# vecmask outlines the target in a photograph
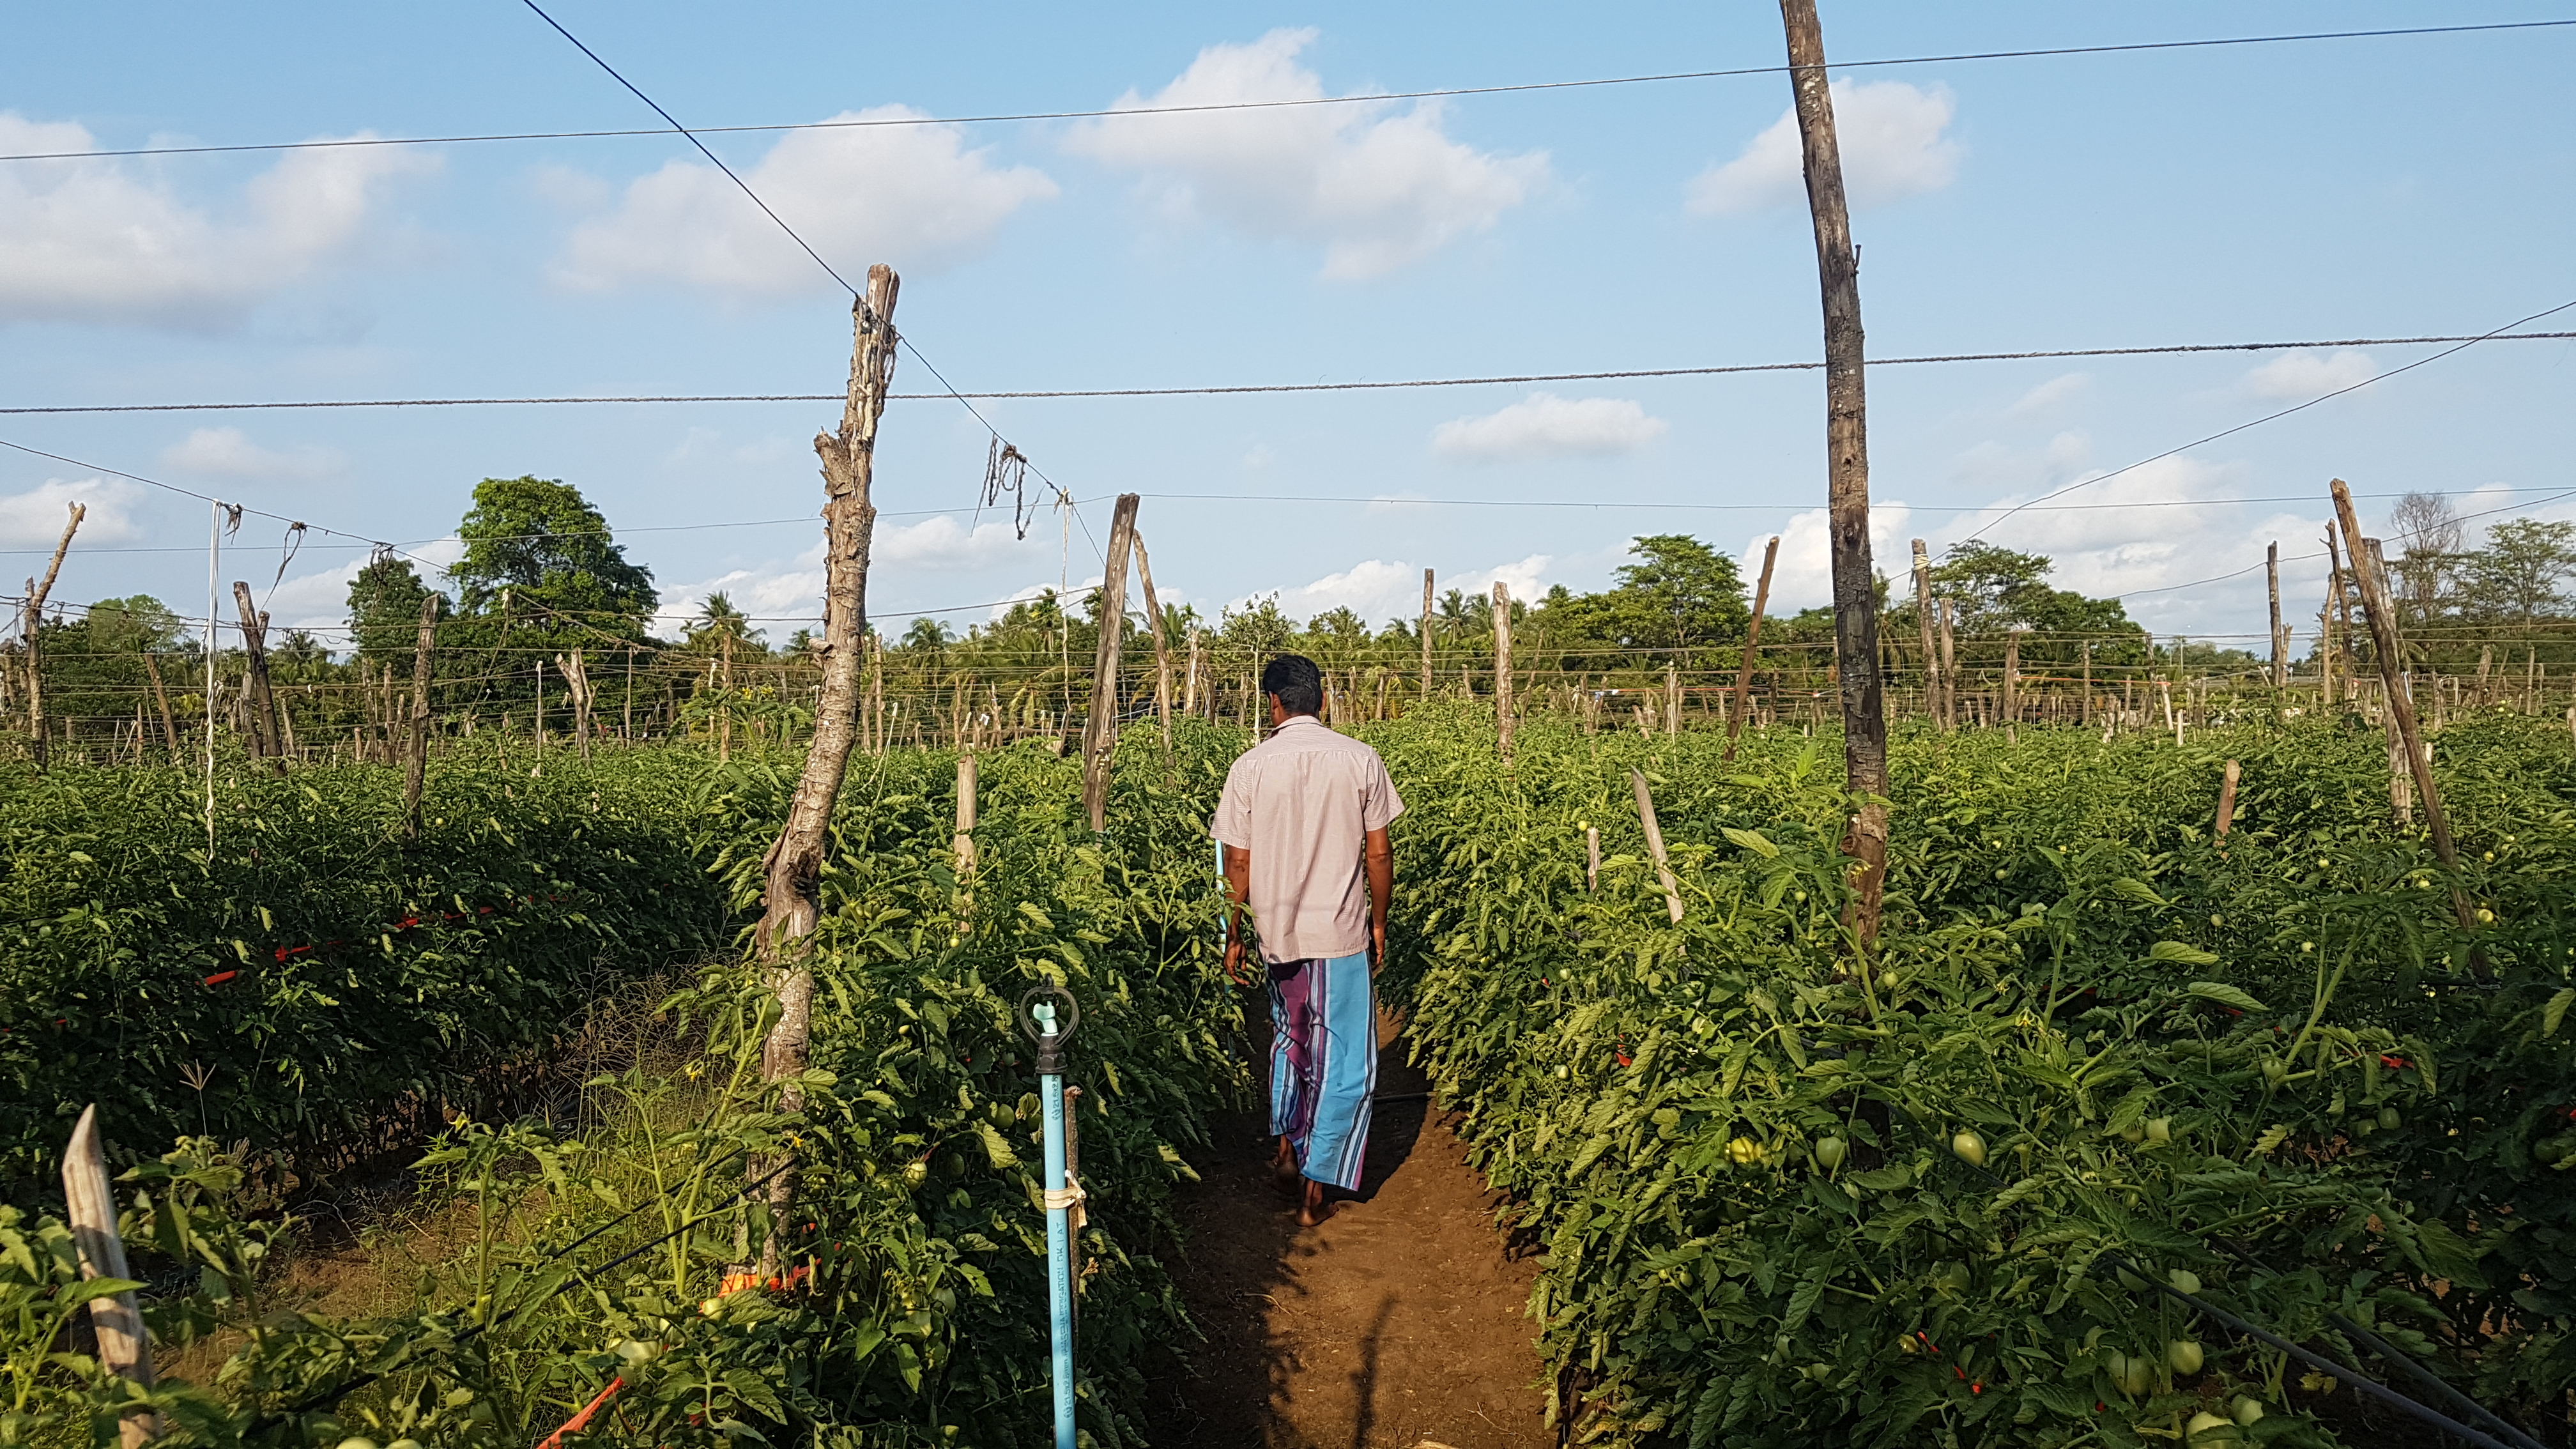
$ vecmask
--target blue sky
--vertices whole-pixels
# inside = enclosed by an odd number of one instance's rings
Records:
[[[709,142],[849,277],[884,259],[904,272],[898,326],[965,390],[1393,379],[1790,361],[1819,354],[1813,254],[1778,75],[1204,116],[722,135]],[[1839,83],[1871,353],[1880,355],[2477,332],[2576,298],[2573,29],[1866,68]],[[0,165],[0,405],[452,395],[833,392],[847,371],[847,298],[676,136]],[[983,415],[1081,500],[1079,523],[1044,514],[1025,538],[973,507],[988,435],[956,402],[896,403],[880,450],[874,611],[882,624],[1096,577],[1110,494],[1138,490],[1159,586],[1204,610],[1275,589],[1291,612],[1409,613],[1426,565],[1448,585],[1601,586],[1634,533],[1687,530],[1738,554],[1781,532],[1780,606],[1824,599],[1822,381],[1794,373],[1314,395],[986,403]],[[2428,347],[1880,368],[1869,383],[1881,568],[1902,572],[1907,540],[1971,537],[2052,553],[2064,585],[2121,594],[2159,632],[2261,634],[2262,576],[2169,589],[2254,563],[2279,539],[2293,619],[2313,616],[2328,476],[2370,495],[2438,488],[2475,513],[2574,489],[2576,352],[2566,341],[2491,343],[2066,497],[2107,507],[1995,517],[1998,509],[2418,359]],[[1345,94],[1771,64],[1782,57],[1776,6],[1544,6],[721,7],[561,0],[552,13],[688,124],[713,125]],[[793,404],[0,417],[0,437],[440,557],[476,478],[529,473],[572,480],[604,508],[677,612],[719,587],[785,632],[820,608],[813,434],[837,409]],[[21,14],[0,64],[0,151],[648,126],[652,115],[516,3],[442,7],[67,5]],[[1845,58],[2560,16],[2517,3],[1823,4],[1828,52]],[[71,496],[93,509],[58,599],[155,592],[190,614],[204,579],[205,505],[46,460],[0,452],[0,572],[38,565]],[[280,621],[334,623],[362,547],[309,541],[271,602]],[[265,582],[278,568],[278,525],[253,519],[225,573]],[[897,390],[936,386],[907,356]]]

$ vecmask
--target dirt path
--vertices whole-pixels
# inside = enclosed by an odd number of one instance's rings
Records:
[[[1403,1062],[1404,1048],[1382,1023],[1380,1093],[1361,1196],[1314,1230],[1298,1228],[1292,1204],[1271,1183],[1262,1117],[1221,1120],[1218,1145],[1181,1209],[1191,1245],[1175,1270],[1205,1341],[1191,1346],[1189,1371],[1158,1382],[1150,1429],[1154,1444],[1225,1449],[1411,1449],[1426,1442],[1458,1449],[1551,1449],[1531,1321],[1523,1314],[1535,1265],[1511,1259],[1489,1221],[1493,1203],[1443,1118],[1428,1111],[1423,1075]]]

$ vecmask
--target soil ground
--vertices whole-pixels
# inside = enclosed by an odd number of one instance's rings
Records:
[[[1427,1443],[1459,1449],[1552,1449],[1532,1322],[1524,1311],[1536,1265],[1511,1255],[1490,1218],[1495,1205],[1443,1115],[1431,1110],[1422,1073],[1407,1064],[1395,1024],[1381,1020],[1380,1086],[1361,1192],[1315,1229],[1298,1226],[1293,1202],[1273,1184],[1265,1117],[1253,1113],[1219,1120],[1215,1149],[1180,1206],[1188,1244],[1173,1267],[1204,1340],[1187,1347],[1188,1362],[1157,1382],[1149,1427],[1152,1443],[1226,1449],[1409,1449]]]

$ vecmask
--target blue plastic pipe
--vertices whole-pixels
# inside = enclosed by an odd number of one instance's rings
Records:
[[[1077,1449],[1075,1419],[1073,1294],[1069,1213],[1057,1206],[1046,1211],[1052,1351],[1052,1383],[1056,1449]],[[1058,1032],[1053,1004],[1041,1001],[1032,1010],[1041,1030],[1042,1065],[1057,1065],[1057,1071],[1041,1070],[1044,1153],[1042,1188],[1056,1192],[1066,1188],[1066,1135],[1063,1078],[1050,1048]]]

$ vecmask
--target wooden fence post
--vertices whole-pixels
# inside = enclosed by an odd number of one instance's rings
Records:
[[[1199,682],[1202,660],[1202,628],[1194,624],[1190,630],[1186,681],[1184,688],[1183,713],[1194,717],[1198,714]]]
[[[1428,699],[1432,691],[1433,669],[1434,570],[1426,566],[1423,572],[1423,594],[1420,626],[1421,662],[1421,687],[1423,698]]]
[[[1632,767],[1632,786],[1644,834],[1666,898],[1669,918],[1676,925],[1683,919],[1684,909],[1678,893],[1677,880],[1669,868],[1666,850],[1646,779],[1641,772]]]
[[[2362,538],[2347,485],[2338,478],[2329,484],[2345,539],[2354,542],[2355,573],[2382,680],[2389,724],[2400,740],[2437,857],[2453,879],[2451,894],[2457,919],[2464,932],[2476,929],[2475,913],[2464,890],[2457,883],[2458,860],[2445,813],[2418,728],[2414,708],[2402,684],[2400,645],[2376,541]]]
[[[64,1158],[63,1175],[70,1227],[83,1279],[130,1279],[118,1225],[117,1210],[98,1135],[96,1108],[92,1103],[78,1119]],[[128,1291],[91,1300],[89,1305],[98,1340],[100,1364],[112,1373],[149,1390],[155,1382],[150,1346],[135,1292]],[[119,1420],[122,1449],[132,1449],[160,1433],[157,1415],[137,1412]]]
[[[1133,532],[1140,494],[1119,494],[1115,505],[1097,613],[1099,643],[1095,663],[1095,679],[1081,743],[1084,805],[1092,831],[1104,830],[1111,753],[1116,737],[1117,683],[1124,607],[1126,566],[1133,547]]]
[[[1780,539],[1774,534],[1767,542],[1754,605],[1748,621],[1748,632],[1734,691],[1733,706],[1729,713],[1726,745],[1722,755],[1722,762],[1733,760],[1749,705],[1750,687],[1757,655],[1758,638],[1765,611]]]
[[[1780,0],[1815,243],[1823,317],[1827,404],[1828,517],[1838,687],[1845,738],[1846,789],[1856,798],[1843,848],[1857,862],[1847,922],[1861,951],[1868,952],[1877,936],[1888,849],[1886,726],[1878,661],[1875,581],[1870,538],[1863,329],[1857,284],[1858,254],[1852,243],[1825,52],[1814,0]]]
[[[1912,541],[1912,556],[1920,645],[1923,657],[1924,703],[1927,715],[1939,720],[1938,700],[1943,688],[1934,632],[1935,627],[1930,587],[1930,567],[1926,541],[1918,538]]]
[[[2240,761],[2230,758],[2225,763],[2214,829],[2215,838],[2223,841],[2230,833],[2241,772]]]
[[[2270,682],[2275,690],[2286,687],[2286,648],[2281,613],[2278,566],[2278,544],[2276,540],[2267,546],[2267,579],[2269,596],[2271,653]]]
[[[148,650],[143,652],[143,658],[171,759],[175,763],[179,758],[180,747],[174,720],[165,686],[157,664],[157,654]]]
[[[253,756],[269,755],[276,773],[285,774],[283,746],[272,695],[265,644],[266,614],[256,609],[247,582],[234,581],[233,590],[246,654],[248,707]]]
[[[976,849],[972,834],[977,824],[977,757],[975,747],[969,744],[960,750],[956,770],[955,824],[952,844],[956,871],[961,887],[972,875],[976,862]]]
[[[1958,717],[1958,697],[1953,626],[1953,606],[1951,600],[1945,597],[1938,601],[1939,617],[1939,637],[1941,656],[1941,673],[1943,677],[1943,729],[1956,730]]]
[[[420,832],[430,717],[430,687],[439,595],[433,591],[424,597],[417,631],[408,744],[405,766],[405,836],[416,838]]]
[[[1508,764],[1512,759],[1514,748],[1513,700],[1512,693],[1510,594],[1505,584],[1497,579],[1491,589],[1491,606],[1496,652],[1494,697],[1498,728],[1498,747],[1501,758]]]
[[[2017,727],[2020,717],[2021,703],[2019,695],[2018,649],[2022,630],[2017,627],[2007,631],[2005,662],[2001,688],[2001,706],[2005,719],[2005,730],[2008,742],[2017,743]]]
[[[85,517],[85,505],[76,502],[69,505],[69,520],[41,581],[30,578],[23,619],[28,714],[33,762],[41,769],[48,761],[48,724],[44,715],[41,657],[41,625],[43,608],[75,533]]]
[[[1586,825],[1585,829],[1587,854],[1586,883],[1587,892],[1597,891],[1597,881],[1601,860],[1600,839],[1598,827]]]
[[[1170,653],[1164,620],[1151,574],[1147,551],[1140,534],[1133,538],[1133,550],[1156,656],[1157,674],[1156,698],[1163,746],[1168,750],[1172,744],[1172,685]]]

